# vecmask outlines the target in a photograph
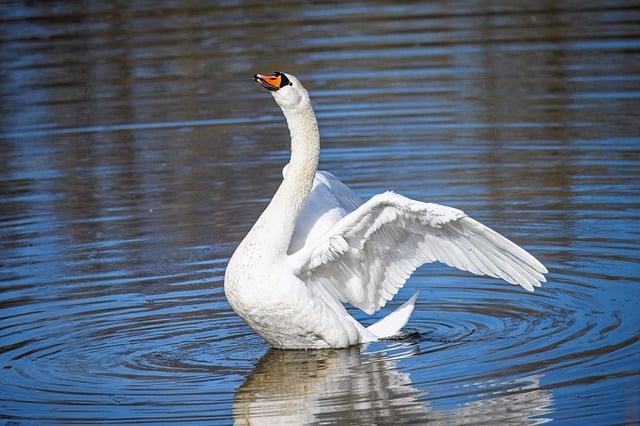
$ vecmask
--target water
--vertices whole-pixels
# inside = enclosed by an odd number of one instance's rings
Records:
[[[640,8],[628,1],[524,3],[345,3],[305,5],[294,2],[201,2],[91,2],[7,2],[0,7],[0,419],[9,424],[147,424],[350,423],[560,423],[618,424],[640,422],[640,124]],[[389,188],[413,198],[455,206],[512,238],[536,255],[550,270],[546,286],[532,294],[501,282],[434,265],[421,267],[389,306],[396,307],[418,288],[422,293],[405,338],[342,351],[284,352],[273,350],[230,311],[222,289],[226,261],[275,191],[288,156],[286,124],[271,97],[249,79],[255,72],[288,71],[299,76],[311,92],[322,133],[322,164],[365,198]]]

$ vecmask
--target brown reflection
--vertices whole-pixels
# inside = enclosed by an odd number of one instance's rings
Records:
[[[362,356],[358,347],[335,351],[284,351],[271,349],[261,360],[236,393],[233,411],[236,424],[307,424],[324,421],[348,423],[352,422],[374,424],[384,421],[416,421],[427,414],[419,398],[421,392],[411,386],[410,376],[397,370],[396,363],[381,356]]]
[[[500,223],[515,215],[505,204],[512,200],[527,202],[518,210],[518,217],[525,221],[535,222],[538,218],[529,212],[543,200],[548,209],[572,205],[572,176],[576,173],[571,143],[567,133],[575,118],[571,112],[570,73],[566,58],[566,29],[561,12],[553,2],[547,2],[544,10],[512,14],[500,25],[496,25],[493,15],[485,15],[478,30],[480,39],[490,42],[483,45],[478,59],[482,66],[482,82],[469,88],[477,103],[477,121],[486,125],[477,132],[476,138],[487,143],[477,159],[488,164],[476,179],[486,182],[488,198],[493,221]],[[562,215],[554,233],[564,241],[575,238],[572,215]],[[532,53],[527,47],[534,43],[554,45],[553,49],[537,49]]]
[[[350,349],[331,351],[284,351],[272,349],[264,356],[236,393],[233,409],[235,423],[242,425],[269,424],[310,424],[327,422],[333,424],[401,424],[410,423],[457,424],[476,422],[494,423],[503,420],[515,421],[521,424],[537,424],[543,421],[540,417],[551,413],[552,396],[550,392],[540,389],[538,376],[507,382],[493,381],[475,384],[471,387],[478,397],[476,401],[452,410],[440,410],[430,404],[428,393],[413,387],[410,375],[399,370],[396,361],[383,354],[363,354],[358,346]]]

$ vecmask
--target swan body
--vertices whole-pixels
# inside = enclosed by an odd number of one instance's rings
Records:
[[[253,78],[269,90],[285,115],[291,136],[291,161],[283,170],[283,181],[267,207],[231,257],[225,273],[225,294],[232,308],[259,334],[275,347],[285,349],[340,348],[393,336],[406,324],[413,310],[417,294],[389,315],[369,327],[363,326],[348,313],[343,304],[348,303],[370,314],[382,308],[398,291],[417,267],[423,264],[438,261],[465,271],[500,278],[531,291],[545,281],[546,268],[526,251],[504,237],[454,208],[412,200],[390,191],[376,195],[364,203],[345,185],[328,172],[317,171],[319,155],[319,131],[308,93],[293,75],[275,72],[271,77],[258,74]]]

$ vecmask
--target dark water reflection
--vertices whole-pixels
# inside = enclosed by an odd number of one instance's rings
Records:
[[[640,226],[640,58],[640,10],[633,2],[459,3],[359,2],[305,5],[298,3],[90,2],[8,2],[0,6],[0,381],[0,419],[28,424],[73,423],[347,423],[479,423],[640,423]],[[499,282],[432,265],[418,270],[392,307],[419,288],[422,295],[409,327],[415,338],[343,351],[285,353],[272,350],[231,312],[221,288],[226,261],[275,190],[288,155],[286,126],[273,101],[250,81],[251,74],[279,69],[297,74],[312,92],[323,140],[321,167],[330,170],[364,197],[389,189],[420,199],[456,206],[499,230],[537,255],[550,269],[549,284],[532,295]]]

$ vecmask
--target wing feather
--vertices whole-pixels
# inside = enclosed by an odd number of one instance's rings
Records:
[[[456,268],[474,273],[503,279],[531,291],[545,281],[546,268],[530,254],[500,234],[453,208],[430,203],[415,201],[391,192],[375,196],[338,221],[323,237],[290,256],[290,260],[297,274],[310,285],[330,286],[329,292],[343,302],[348,302],[370,314],[378,310],[394,297],[417,267],[425,263],[439,261]]]

